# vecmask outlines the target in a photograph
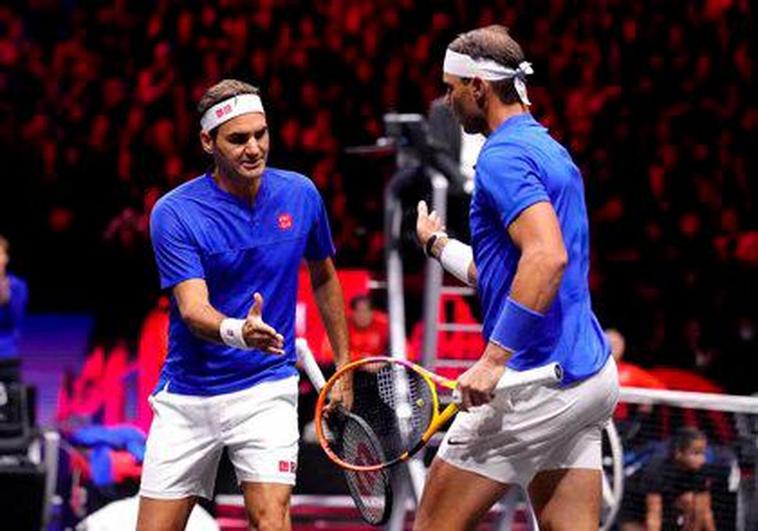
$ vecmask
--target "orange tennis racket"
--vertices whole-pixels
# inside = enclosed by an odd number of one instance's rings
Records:
[[[384,462],[383,451],[380,442],[364,420],[341,407],[334,407],[326,422],[333,452],[347,461],[368,464]],[[387,522],[392,512],[393,495],[388,471],[383,469],[365,472],[343,468],[343,472],[349,492],[362,518],[371,525],[380,526]],[[304,339],[296,339],[296,349],[304,371],[318,392],[325,386],[325,379],[313,355]]]
[[[380,470],[406,460],[420,451],[439,430],[459,411],[460,397],[455,391],[456,382],[436,374],[414,363],[399,359],[386,357],[371,357],[349,363],[334,374],[321,390],[316,406],[315,423],[318,440],[328,457],[344,469],[365,472]],[[330,416],[348,408],[350,413],[362,419],[381,444],[382,452],[374,453],[372,462],[366,462],[359,454],[349,455],[340,450],[341,441],[329,430]],[[531,385],[559,383],[563,373],[559,364],[553,363],[545,366],[524,371],[505,371],[494,392],[498,394]],[[330,393],[335,390],[352,389],[350,399],[341,404],[330,403]],[[451,403],[441,410],[440,393],[451,394]]]

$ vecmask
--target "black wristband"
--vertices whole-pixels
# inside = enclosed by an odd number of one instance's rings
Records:
[[[427,241],[425,245],[424,249],[426,256],[431,258],[433,257],[432,253],[432,249],[434,244],[438,238],[438,233],[433,233]]]

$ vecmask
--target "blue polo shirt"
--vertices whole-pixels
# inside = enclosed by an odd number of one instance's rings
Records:
[[[193,334],[182,319],[172,294],[168,353],[156,390],[166,388],[173,393],[193,395],[216,395],[244,389],[259,383],[295,375],[294,327],[299,266],[302,260],[323,260],[335,254],[324,203],[313,183],[301,174],[267,167],[253,206],[220,188],[209,173],[183,184],[162,197],[157,203],[151,215],[151,235],[162,289],[168,289],[183,281],[196,278],[206,280],[211,305],[227,316],[244,319],[253,303],[253,295],[257,290],[264,298],[263,319],[285,337],[285,354],[280,356],[255,350],[243,350],[203,340]]]
[[[478,289],[484,316],[483,330],[485,338],[489,338],[511,289],[521,252],[509,237],[507,229],[523,210],[537,202],[550,202],[556,212],[568,257],[568,263],[556,296],[545,316],[542,327],[523,350],[515,352],[507,365],[517,371],[533,368],[555,361],[561,363],[565,372],[563,383],[567,384],[587,378],[600,370],[610,354],[610,347],[601,327],[592,311],[588,281],[590,259],[589,248],[589,232],[582,176],[567,151],[528,112],[510,118],[488,137],[476,163],[475,186],[470,209],[472,244],[478,275]]]
[[[8,274],[10,293],[10,299],[6,304],[0,305],[0,358],[6,358],[18,356],[19,333],[22,321],[25,313],[28,300],[28,290],[26,282],[22,279],[11,274]]]

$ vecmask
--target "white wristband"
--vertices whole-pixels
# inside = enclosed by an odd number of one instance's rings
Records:
[[[473,261],[473,255],[472,248],[455,239],[450,238],[442,249],[440,256],[440,262],[444,269],[446,270],[466,285],[471,285],[468,273],[470,265]]]
[[[221,321],[219,330],[222,341],[227,345],[233,347],[247,350],[249,348],[245,341],[243,333],[244,319],[226,318]]]

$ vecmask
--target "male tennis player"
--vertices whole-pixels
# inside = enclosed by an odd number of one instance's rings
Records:
[[[343,297],[332,259],[334,250],[326,212],[318,191],[309,179],[299,174],[265,166],[270,143],[266,117],[257,88],[239,81],[226,79],[208,89],[199,104],[202,148],[213,157],[213,169],[166,194],[156,205],[151,217],[151,233],[162,288],[172,290],[169,352],[151,403],[156,414],[148,438],[142,481],[138,530],[182,530],[197,496],[211,497],[219,458],[226,447],[243,492],[247,512],[253,528],[260,530],[289,530],[289,500],[297,466],[298,436],[296,404],[298,392],[294,332],[298,270],[303,258],[307,260],[314,294],[339,366],[348,360],[348,342]]]
[[[467,133],[484,133],[488,137],[478,158],[470,214],[472,248],[446,236],[437,213],[428,213],[425,202],[418,205],[417,233],[424,249],[460,280],[477,286],[484,315],[484,335],[488,342],[482,357],[459,379],[465,409],[475,408],[456,417],[430,470],[415,526],[416,530],[473,529],[478,521],[512,484],[526,487],[542,529],[597,530],[601,496],[601,428],[609,419],[619,395],[616,372],[603,331],[592,312],[588,287],[589,237],[582,178],[570,156],[531,115],[524,77],[533,72],[521,49],[503,26],[488,26],[458,36],[447,49],[443,68],[448,100]],[[492,397],[492,391],[504,371],[528,369],[559,361],[566,373],[561,388],[532,387],[505,397]]]

